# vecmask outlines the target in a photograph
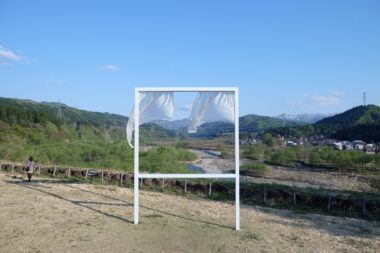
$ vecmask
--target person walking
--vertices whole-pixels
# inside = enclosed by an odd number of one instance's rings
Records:
[[[33,157],[30,157],[28,161],[27,160],[26,169],[28,180],[30,183],[34,170],[34,166]]]

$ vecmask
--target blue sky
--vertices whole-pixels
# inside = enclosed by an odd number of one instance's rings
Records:
[[[293,114],[307,112],[335,113],[340,112],[362,103],[362,92],[367,91],[368,103],[380,105],[380,1],[226,1],[34,1],[0,0],[0,96],[32,99],[38,101],[61,101],[69,105],[84,109],[128,115],[133,103],[133,91],[135,86],[239,86],[241,95],[240,100],[241,114],[277,115],[282,113]]]

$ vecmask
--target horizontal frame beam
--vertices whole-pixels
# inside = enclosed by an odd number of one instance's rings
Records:
[[[223,92],[227,91],[231,92],[235,92],[239,89],[236,87],[140,87],[135,89],[138,92],[159,92],[157,91],[163,92],[167,91],[168,92],[199,92],[216,91]]]
[[[146,174],[142,173],[137,175],[138,178],[180,178],[193,179],[212,178],[216,178],[235,179],[237,175],[235,174]]]

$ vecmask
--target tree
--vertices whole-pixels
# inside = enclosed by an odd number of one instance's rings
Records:
[[[262,146],[259,144],[255,144],[257,145],[249,146],[248,150],[245,150],[243,153],[244,156],[250,159],[256,160],[260,159],[264,152]]]
[[[351,152],[352,156],[353,163],[355,164],[355,168],[361,167],[362,168],[366,168],[368,164],[372,163],[375,159],[376,158],[372,155],[369,155],[364,153],[360,151],[353,151],[355,152]]]
[[[366,168],[368,164],[372,162],[374,158],[373,155],[365,154],[363,153],[359,160],[362,166],[362,167]]]
[[[311,164],[315,165],[321,163],[322,161],[321,157],[318,151],[315,151],[311,153],[310,160]]]
[[[270,157],[270,162],[274,164],[277,164],[287,166],[292,165],[292,164],[296,159],[296,151],[290,148],[283,148],[285,149],[278,150],[273,153]]]
[[[339,152],[335,157],[334,162],[333,160],[334,167],[341,169],[347,169],[351,167],[353,163],[352,157],[351,157],[350,153],[346,152]]]
[[[380,153],[377,153],[374,158],[375,164],[377,168],[380,168]]]
[[[273,138],[271,134],[267,133],[263,136],[263,141],[267,146],[272,147],[274,146],[276,142],[275,138]]]

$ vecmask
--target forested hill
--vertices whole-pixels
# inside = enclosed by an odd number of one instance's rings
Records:
[[[380,107],[375,105],[370,105],[366,106],[358,106],[344,112],[340,114],[330,117],[325,118],[313,124],[317,127],[322,127],[327,129],[330,128],[333,130],[339,130],[345,128],[352,128],[359,125],[368,125],[380,123]]]
[[[91,112],[70,107],[63,104],[42,102],[40,103],[28,100],[0,98],[0,160],[16,161],[23,162],[32,154],[38,163],[74,166],[83,166],[105,168],[112,168],[132,170],[133,166],[133,151],[126,142],[125,127],[129,118],[124,116],[106,113]],[[155,138],[163,139],[168,138],[175,139],[175,133],[155,125],[146,125],[140,128],[140,142],[149,141]],[[59,106],[61,110],[61,117],[57,116]]]
[[[357,139],[366,141],[367,142],[380,142],[380,107],[375,105],[370,105],[366,106],[361,106],[355,107],[345,112],[332,117],[326,118],[314,124],[314,128],[318,131],[337,139],[346,140],[353,140]]]
[[[56,124],[68,123],[71,124],[81,124],[90,125],[96,127],[125,127],[129,117],[107,113],[92,112],[73,108],[61,103],[57,103],[43,102],[39,103],[31,100],[27,100],[4,98],[0,98],[0,120],[6,123],[17,123],[23,126],[29,126],[32,124],[45,124],[48,122],[52,122]],[[59,106],[61,109],[61,117],[57,117]]]
[[[358,106],[337,115],[320,120],[314,124],[301,127],[293,127],[279,128],[271,131],[272,134],[279,134],[287,136],[295,136],[293,137],[316,135],[322,134],[328,137],[344,140],[363,140],[367,142],[380,142],[380,107],[375,105],[368,105],[366,106]]]

